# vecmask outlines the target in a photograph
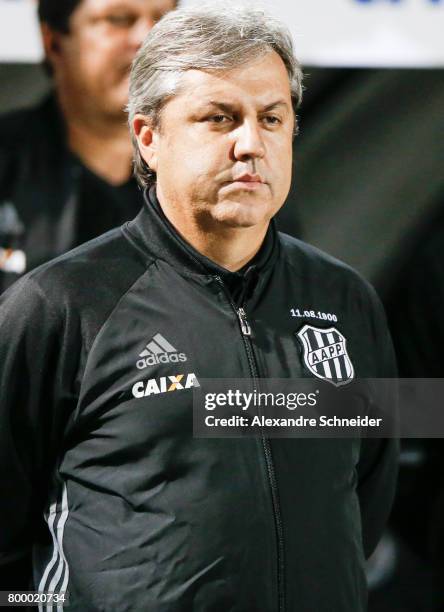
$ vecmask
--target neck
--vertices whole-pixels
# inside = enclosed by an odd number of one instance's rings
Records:
[[[224,231],[208,234],[207,232],[195,233],[187,235],[181,232],[181,234],[195,249],[206,257],[220,266],[232,272],[237,271],[245,266],[256,254],[259,250],[264,240],[268,225],[260,228],[256,226],[245,228],[230,228]]]
[[[159,203],[166,217],[180,235],[200,253],[220,266],[232,272],[239,270],[249,262],[256,254],[262,245],[268,228],[269,222],[249,227],[228,227],[216,221],[207,218],[203,221],[200,217],[188,219],[180,212],[164,204],[158,194]]]
[[[103,114],[85,111],[81,104],[77,105],[69,101],[69,97],[59,93],[58,98],[60,108],[65,122],[69,149],[78,157],[86,167],[109,183],[115,185],[126,182],[131,177],[132,147],[124,114],[103,116]]]

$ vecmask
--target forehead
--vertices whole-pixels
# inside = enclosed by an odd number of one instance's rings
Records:
[[[272,99],[278,97],[291,104],[291,92],[288,72],[281,58],[274,50],[263,56],[234,69],[206,71],[202,70],[189,70],[182,76],[178,93],[175,97],[189,103],[204,105],[216,99],[222,102],[228,102],[240,104],[249,104],[266,105]]]
[[[79,7],[82,11],[84,10],[97,12],[110,10],[116,8],[125,8],[140,11],[167,11],[174,7],[176,4],[175,0],[83,0],[79,3]]]

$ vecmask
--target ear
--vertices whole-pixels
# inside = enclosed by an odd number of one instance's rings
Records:
[[[159,139],[159,131],[153,127],[150,119],[141,114],[136,114],[133,120],[133,128],[138,144],[140,155],[153,172],[157,172],[158,151]]]
[[[45,56],[46,59],[53,68],[54,69],[60,57],[62,33],[52,29],[47,23],[41,22],[40,27],[41,33]]]

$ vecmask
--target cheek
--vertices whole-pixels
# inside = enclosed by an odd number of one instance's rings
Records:
[[[158,179],[162,186],[163,192],[175,198],[182,198],[186,200],[195,202],[203,200],[207,201],[216,199],[216,184],[213,179],[214,175],[209,167],[207,158],[197,152],[192,152],[184,148],[173,148],[169,150],[164,149],[158,157]]]
[[[117,73],[120,81],[124,76],[123,69],[125,56],[124,51],[124,47],[113,40],[109,41],[96,39],[91,37],[89,40],[85,40],[79,55],[82,59],[82,66],[85,74],[87,74],[101,83],[112,82],[116,80]],[[129,58],[127,63],[129,64]]]
[[[162,165],[176,168],[175,172],[183,176],[193,177],[194,181],[207,180],[217,172],[220,165],[214,156],[214,151],[201,139],[197,138],[185,129],[182,129],[179,125],[176,127],[168,127],[174,134],[174,138],[167,141],[161,146],[160,153],[162,160]]]
[[[279,147],[277,148],[272,156],[273,172],[272,190],[274,194],[280,198],[283,196],[285,198],[288,193],[291,184],[292,168],[292,144],[284,143]]]
[[[75,78],[80,81],[83,81],[91,86],[99,87],[104,73],[102,57],[98,51],[94,48],[85,47],[80,47],[75,56],[71,58],[71,70]]]
[[[292,140],[288,142],[283,143],[278,152],[276,156],[276,160],[279,161],[279,166],[281,170],[282,175],[287,175],[291,174],[292,166],[292,159],[293,155]]]

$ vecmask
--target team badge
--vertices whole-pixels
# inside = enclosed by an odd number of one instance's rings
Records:
[[[317,328],[307,324],[296,334],[302,344],[304,349],[304,360],[307,367],[312,374],[337,386],[348,384],[354,377],[354,369],[346,348],[346,338],[334,327],[326,328]]]

